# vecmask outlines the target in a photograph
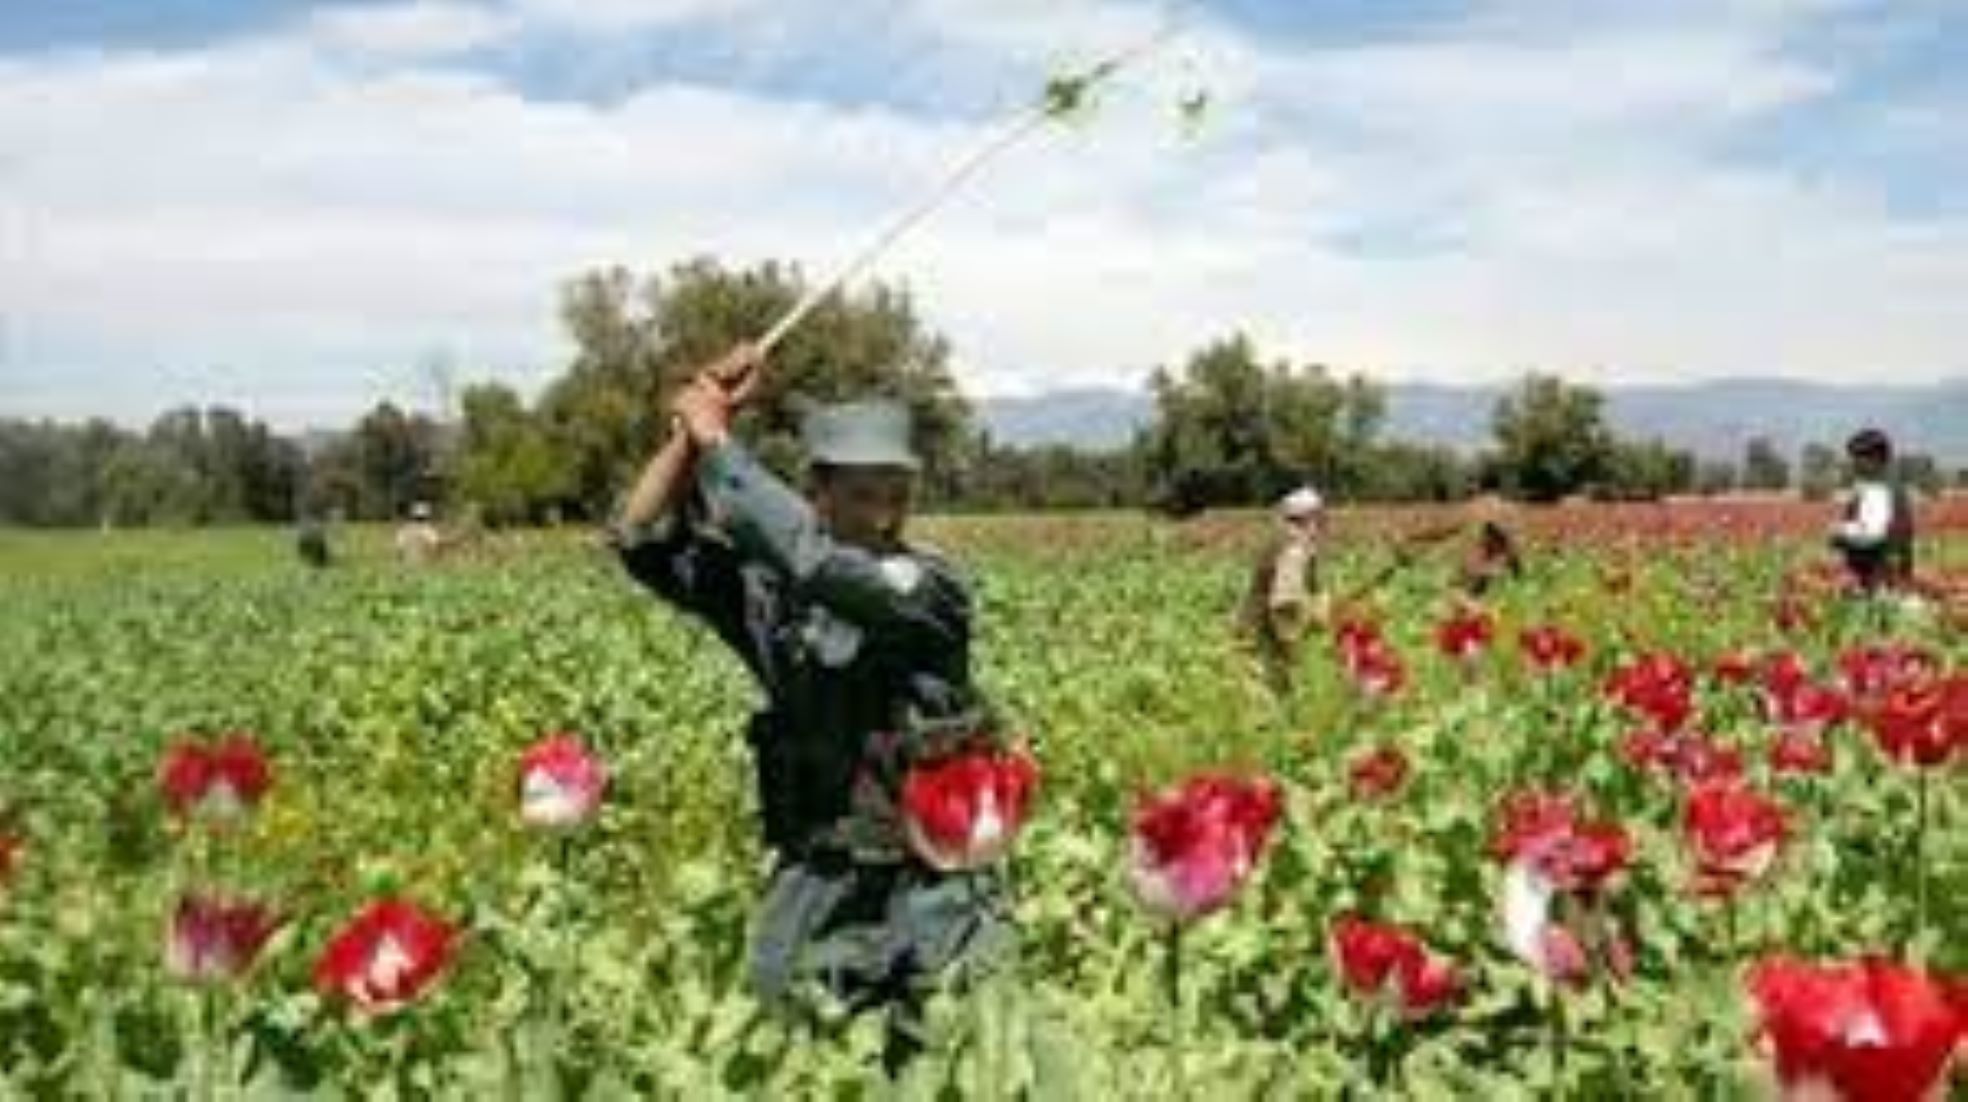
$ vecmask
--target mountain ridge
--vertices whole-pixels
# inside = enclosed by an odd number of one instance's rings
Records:
[[[1829,384],[1744,375],[1688,384],[1633,384],[1603,387],[1609,424],[1622,436],[1660,439],[1705,458],[1740,458],[1748,439],[1761,435],[1792,459],[1807,442],[1836,445],[1859,426],[1878,425],[1894,436],[1904,452],[1924,452],[1951,466],[1968,463],[1968,376],[1924,384],[1882,385]],[[1027,396],[983,398],[974,402],[981,422],[997,442],[1020,446],[1059,444],[1092,450],[1122,447],[1153,415],[1150,393],[1114,387],[1072,387]],[[1470,451],[1488,444],[1492,408],[1512,384],[1474,385],[1406,382],[1383,385],[1389,404],[1383,437]]]

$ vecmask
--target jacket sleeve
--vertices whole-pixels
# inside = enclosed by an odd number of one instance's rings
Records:
[[[728,643],[744,655],[749,645],[745,619],[746,600],[739,555],[733,547],[700,528],[693,515],[699,508],[687,506],[641,528],[616,527],[612,537],[621,562],[632,578],[671,604],[706,621]]]

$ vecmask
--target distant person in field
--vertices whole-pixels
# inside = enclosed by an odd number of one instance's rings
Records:
[[[1475,529],[1474,541],[1462,559],[1459,572],[1459,589],[1468,597],[1480,599],[1489,595],[1498,584],[1521,577],[1524,565],[1515,540],[1505,524],[1505,504],[1496,495],[1485,495],[1473,500],[1470,511],[1470,523]]]
[[[1913,579],[1915,526],[1911,497],[1893,474],[1893,447],[1886,433],[1870,427],[1850,437],[1846,448],[1853,476],[1853,486],[1842,506],[1841,518],[1831,526],[1830,542],[1843,558],[1852,582],[1866,594],[1905,589]]]
[[[806,497],[765,469],[731,433],[732,419],[757,385],[763,362],[745,345],[699,371],[673,402],[674,427],[631,491],[615,530],[627,572],[662,599],[707,623],[748,667],[767,698],[748,726],[765,842],[775,857],[750,959],[750,984],[766,1002],[797,1011],[809,1005],[800,997],[817,986],[854,1009],[889,1009],[888,1068],[895,1071],[916,1049],[921,999],[937,982],[988,968],[1011,948],[1012,931],[1002,876],[995,871],[939,872],[911,854],[896,810],[900,783],[911,763],[931,759],[996,730],[970,676],[971,598],[967,583],[946,560],[903,540],[919,462],[911,451],[909,414],[901,405],[867,402],[812,409],[803,426],[810,466]]]
[[[434,560],[442,549],[443,539],[433,521],[430,505],[420,501],[412,505],[408,520],[398,528],[394,538],[395,551],[400,561],[414,565],[424,564]]]
[[[331,565],[332,557],[325,523],[320,517],[310,514],[302,518],[297,528],[296,539],[296,550],[303,562],[311,568],[324,569]]]
[[[1283,694],[1293,688],[1303,639],[1325,618],[1325,603],[1319,591],[1319,559],[1326,520],[1325,500],[1316,489],[1305,485],[1286,494],[1275,506],[1276,528],[1254,563],[1239,617],[1240,631],[1256,650],[1271,688]]]

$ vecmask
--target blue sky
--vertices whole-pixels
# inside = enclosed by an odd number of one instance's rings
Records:
[[[1058,69],[1137,43],[1172,18],[1180,33],[1117,86],[1092,119],[1021,148],[880,265],[953,340],[960,379],[975,393],[1023,393],[1055,385],[1129,384],[1217,333],[1244,327],[1271,353],[1399,378],[1492,381],[1535,366],[1606,383],[1752,375],[1915,382],[1968,373],[1968,145],[1954,135],[1968,98],[1968,6],[1943,0],[1659,0],[1646,4],[1541,0],[1237,0],[1181,6],[1125,0],[367,0],[358,3],[72,0],[0,5],[0,415],[106,415],[137,422],[180,400],[231,402],[287,426],[342,423],[380,397],[426,401],[427,364],[535,388],[567,362],[554,304],[561,281],[598,263],[655,271],[691,255],[794,259],[822,271],[926,187]],[[1183,135],[1170,105],[1201,86],[1218,105],[1200,134]]]

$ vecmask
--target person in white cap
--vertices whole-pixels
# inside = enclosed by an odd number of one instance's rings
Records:
[[[419,501],[412,504],[407,520],[399,526],[394,538],[394,548],[400,561],[412,565],[426,564],[436,559],[443,548],[443,538],[433,522],[430,507],[427,502]]]
[[[1284,495],[1276,504],[1277,530],[1255,562],[1239,619],[1244,636],[1255,646],[1273,690],[1283,693],[1292,688],[1301,643],[1310,630],[1325,618],[1325,603],[1319,591],[1318,558],[1327,518],[1324,497],[1312,486],[1301,486]]]

